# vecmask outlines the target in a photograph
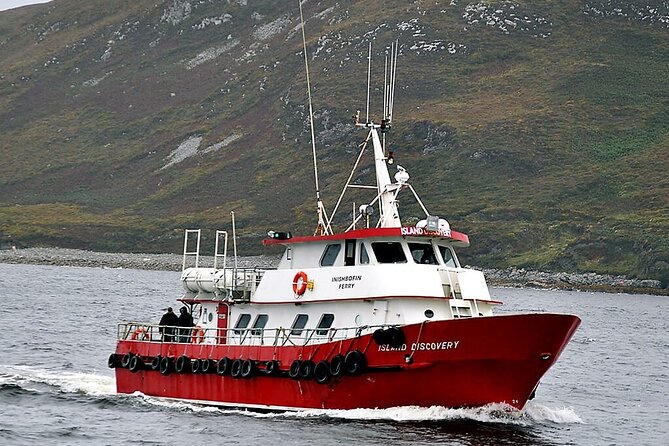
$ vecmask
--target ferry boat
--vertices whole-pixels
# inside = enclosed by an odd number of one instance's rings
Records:
[[[117,345],[107,364],[115,369],[117,392],[143,394],[198,403],[261,410],[384,408],[403,406],[475,407],[499,402],[520,410],[533,395],[541,378],[556,361],[580,323],[578,316],[550,313],[495,315],[493,309],[502,302],[492,299],[483,273],[461,266],[455,249],[469,246],[469,236],[451,229],[447,221],[429,212],[410,183],[409,172],[394,163],[394,154],[385,148],[385,135],[391,124],[395,58],[391,59],[388,86],[384,87],[384,118],[378,123],[355,116],[355,124],[368,135],[331,217],[327,216],[318,192],[318,179],[314,146],[314,161],[319,221],[314,235],[294,236],[289,232],[270,231],[264,245],[285,248],[277,268],[244,268],[227,265],[228,232],[216,231],[214,267],[200,267],[200,230],[186,230],[181,280],[185,293],[180,300],[196,318],[194,327],[167,327],[141,322],[119,323]],[[338,232],[331,229],[333,218],[347,189],[368,188],[375,198],[358,208],[348,227]],[[425,216],[414,225],[403,224],[398,203],[398,194],[412,194]],[[372,152],[376,183],[368,187],[351,181],[363,154]],[[173,329],[177,336],[164,336]]]

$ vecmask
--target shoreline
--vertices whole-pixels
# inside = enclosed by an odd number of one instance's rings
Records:
[[[490,269],[471,266],[483,272],[489,285],[511,287],[591,291],[618,293],[669,295],[669,289],[662,287],[658,280],[634,279],[621,276],[604,275],[592,273],[574,273],[537,271],[520,268]],[[62,248],[25,248],[23,249],[0,250],[0,263],[87,267],[117,268],[166,271],[181,271],[184,257],[178,254],[112,253]],[[243,267],[256,267],[267,268],[276,267],[279,257],[259,255],[260,256],[238,256],[238,266]],[[205,267],[213,267],[213,256],[200,256],[199,265]],[[228,265],[232,264],[232,256],[228,260]]]

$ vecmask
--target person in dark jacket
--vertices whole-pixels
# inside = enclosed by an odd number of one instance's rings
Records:
[[[178,317],[178,321],[176,325],[183,328],[179,328],[179,342],[186,343],[190,342],[190,337],[191,327],[193,327],[193,319],[191,315],[185,306],[180,309],[180,314]]]
[[[159,331],[162,335],[162,340],[165,342],[174,342],[175,338],[175,326],[179,326],[178,325],[179,318],[173,311],[172,307],[168,307],[166,313],[162,317],[159,323]]]

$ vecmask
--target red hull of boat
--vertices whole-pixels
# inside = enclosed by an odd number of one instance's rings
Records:
[[[525,314],[430,322],[402,327],[406,340],[405,349],[391,350],[377,345],[370,335],[325,344],[302,346],[251,346],[184,344],[123,340],[118,342],[116,354],[123,355],[129,352],[139,355],[149,362],[156,356],[220,359],[224,357],[257,360],[260,364],[273,359],[278,360],[284,372],[295,359],[330,360],[334,355],[356,350],[363,352],[367,361],[367,369],[360,376],[344,375],[321,385],[314,380],[294,380],[286,376],[267,376],[260,372],[246,379],[214,374],[174,373],[162,375],[157,371],[144,369],[133,373],[125,368],[116,368],[117,392],[122,393],[140,392],[152,396],[180,399],[227,406],[275,409],[321,409],[384,408],[399,406],[420,406],[469,407],[495,403],[506,403],[521,410],[543,375],[557,359],[580,323],[577,316],[554,314]]]

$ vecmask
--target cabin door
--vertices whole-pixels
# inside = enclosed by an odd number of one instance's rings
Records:
[[[217,312],[218,318],[217,329],[218,327],[218,334],[217,338],[219,344],[225,344],[227,341],[227,332],[229,312],[229,308],[228,304],[224,303],[219,303]]]

